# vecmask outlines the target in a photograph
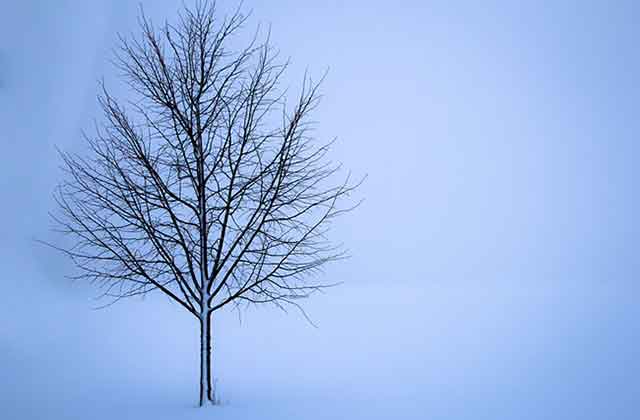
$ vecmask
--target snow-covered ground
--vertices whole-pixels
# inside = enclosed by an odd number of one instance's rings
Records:
[[[319,328],[310,327],[300,315],[267,309],[250,310],[240,322],[234,313],[222,314],[215,323],[214,360],[222,407],[195,408],[197,377],[196,329],[189,318],[163,299],[132,300],[101,311],[90,311],[89,289],[48,283],[30,269],[31,278],[2,299],[1,378],[0,419],[336,419],[600,419],[605,418],[634,419],[640,407],[637,397],[640,387],[637,357],[640,348],[638,331],[629,327],[640,312],[633,303],[636,286],[605,283],[593,284],[588,290],[576,282],[559,285],[546,282],[527,287],[506,282],[476,282],[426,283],[390,288],[385,284],[347,284],[309,300],[307,306]],[[9,296],[27,295],[42,283],[30,309]]]

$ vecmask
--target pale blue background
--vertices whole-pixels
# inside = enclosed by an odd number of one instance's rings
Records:
[[[71,284],[62,277],[72,267],[60,256],[31,242],[33,238],[49,238],[47,213],[52,207],[51,192],[60,175],[54,144],[66,150],[81,149],[80,129],[92,129],[98,78],[114,79],[108,60],[118,32],[135,31],[136,3],[121,1],[42,1],[4,2],[0,12],[0,274],[0,418],[93,418],[221,418],[636,419],[640,417],[639,180],[640,2],[623,2],[299,1],[244,2],[254,13],[250,24],[272,23],[272,40],[293,62],[288,80],[294,88],[307,67],[315,76],[330,68],[318,114],[320,138],[340,137],[332,155],[358,174],[370,176],[361,191],[366,204],[335,226],[334,237],[348,243],[354,258],[327,270],[326,279],[347,281],[345,285],[307,302],[307,309],[320,329],[309,328],[301,316],[264,309],[249,311],[240,324],[233,312],[216,318],[214,366],[225,408],[203,412],[195,409],[197,368],[196,329],[188,316],[159,298],[125,302],[104,311],[92,311],[94,289]],[[144,1],[147,14],[156,18],[172,17],[180,2]],[[235,3],[223,2],[220,9],[229,10]]]

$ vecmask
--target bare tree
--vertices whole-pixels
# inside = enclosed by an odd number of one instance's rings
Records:
[[[263,303],[300,306],[295,302],[328,285],[315,280],[313,276],[325,263],[345,257],[342,247],[331,243],[326,235],[331,220],[348,209],[339,204],[358,184],[332,181],[340,168],[325,157],[331,143],[315,144],[310,116],[318,102],[318,85],[305,76],[302,88],[291,107],[286,104],[287,93],[279,85],[288,63],[279,61],[267,35],[263,41],[256,34],[245,48],[233,49],[231,40],[247,20],[239,11],[220,20],[212,3],[202,2],[192,9],[183,8],[175,25],[166,23],[157,28],[141,13],[141,37],[122,38],[114,60],[134,98],[122,102],[111,95],[104,86],[98,98],[105,117],[92,136],[84,135],[90,151],[84,155],[61,152],[66,175],[55,194],[59,210],[53,217],[59,229],[70,236],[72,245],[57,247],[69,256],[79,270],[73,278],[91,281],[104,288],[104,295],[117,300],[158,290],[194,316],[200,327],[200,404],[216,401],[211,372],[211,314],[228,306],[239,309],[245,305]]]

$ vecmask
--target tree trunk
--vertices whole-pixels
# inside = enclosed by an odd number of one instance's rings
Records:
[[[200,321],[200,390],[199,405],[203,406],[206,401],[215,402],[215,394],[212,386],[211,363],[211,329],[210,324],[211,318],[210,314],[205,314]]]

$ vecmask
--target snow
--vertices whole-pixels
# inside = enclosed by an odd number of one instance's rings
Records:
[[[390,289],[385,284],[349,284],[309,300],[307,307],[319,328],[310,327],[300,315],[263,308],[250,310],[239,323],[236,314],[226,312],[214,320],[214,372],[223,406],[197,408],[198,355],[197,323],[160,297],[134,300],[99,311],[90,310],[92,289],[46,284],[32,268],[28,278],[13,295],[30,295],[37,310],[14,304],[14,300],[3,297],[0,372],[0,419],[8,419],[302,419],[569,419],[636,418],[638,389],[637,333],[623,327],[639,314],[633,303],[633,286],[599,284],[589,289],[541,282],[536,287],[494,282],[424,283]]]

